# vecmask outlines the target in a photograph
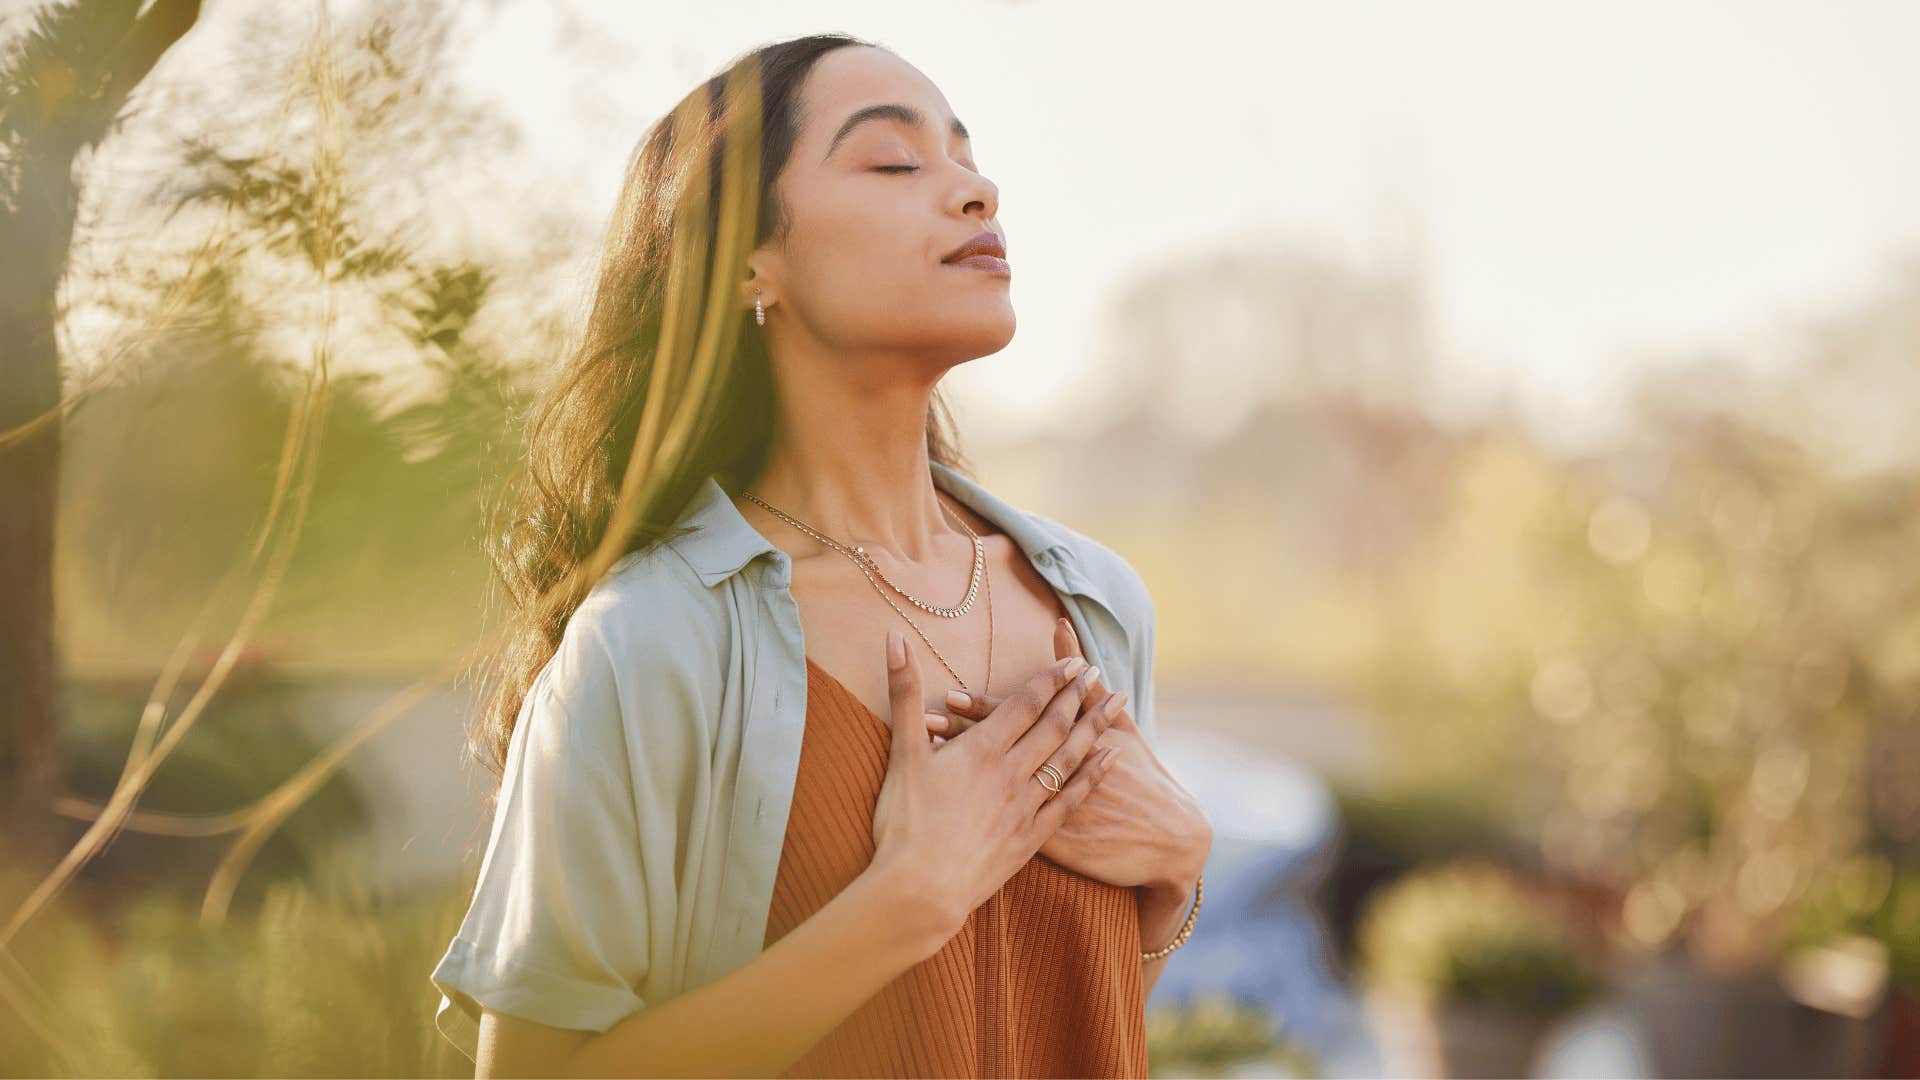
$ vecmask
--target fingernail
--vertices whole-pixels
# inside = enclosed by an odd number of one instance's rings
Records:
[[[1119,747],[1115,746],[1107,749],[1100,760],[1100,764],[1103,769],[1110,768],[1114,759],[1119,751]]]
[[[929,730],[945,731],[947,726],[947,719],[943,714],[931,712],[924,713]]]
[[[973,702],[969,694],[957,690],[949,690],[946,694],[946,700],[950,707],[961,709],[969,708]]]
[[[1086,662],[1080,657],[1075,656],[1065,658],[1056,664],[1056,671],[1059,676],[1070,678],[1078,671],[1078,666]]]
[[[1109,721],[1117,715],[1121,708],[1125,697],[1125,692],[1116,692],[1109,695],[1102,707],[1102,715]]]
[[[1099,675],[1099,670],[1097,666],[1089,665],[1080,673],[1078,681],[1080,689],[1084,691],[1092,685]]]

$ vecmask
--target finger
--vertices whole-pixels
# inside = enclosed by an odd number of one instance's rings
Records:
[[[1098,676],[1098,669],[1074,657],[1071,663],[1081,665],[1076,676],[1054,695],[1035,722],[1015,743],[1011,750],[1016,762],[1029,773],[1037,769],[1070,738],[1081,711],[1080,707],[1087,689]]]
[[[957,737],[979,724],[983,721],[984,717],[974,717],[950,712],[942,715],[943,727],[937,729],[943,735],[949,738]]]
[[[1088,689],[1081,704],[1083,713],[1092,713],[1101,711],[1105,708],[1105,704],[1112,696],[1112,692],[1104,685],[1104,672],[1101,678],[1096,678],[1094,682]]]
[[[951,723],[950,718],[945,714],[937,712],[927,711],[922,715],[928,731],[937,735],[949,734]]]
[[[971,695],[959,690],[948,690],[946,700],[946,708],[950,726],[942,733],[952,736],[960,734],[983,720],[1005,701],[1005,696]]]
[[[1123,690],[1110,695],[1101,706],[1108,711],[1110,726],[1117,727],[1123,730],[1137,732],[1138,730],[1129,710],[1125,708],[1129,695]]]
[[[1052,664],[1035,674],[980,723],[993,729],[992,740],[999,751],[1004,752],[1032,727],[1058,692],[1078,674],[1084,665],[1077,657]],[[1036,767],[1041,757],[1035,755],[1031,758]],[[1064,740],[1065,733],[1063,729],[1055,742]]]
[[[1097,754],[1089,755],[1059,793],[1050,795],[1036,814],[1034,820],[1034,833],[1044,842],[1092,792],[1098,783],[1110,773],[1116,762],[1120,747],[1112,746]]]
[[[1053,786],[1060,787],[1080,769],[1086,757],[1096,751],[1096,742],[1107,726],[1107,716],[1094,709],[1080,714],[1073,724],[1072,732],[1067,739],[1045,762],[1056,769]],[[1036,782],[1038,791],[1033,792],[1029,812],[1037,813],[1046,800],[1059,794]]]
[[[947,691],[945,700],[950,713],[978,720],[988,715],[1006,698],[966,692],[956,688]],[[1063,661],[1074,657],[1085,658],[1070,619],[1064,616],[1056,619],[1053,642],[1056,661]]]
[[[887,661],[892,736],[890,753],[894,761],[915,759],[932,751],[928,744],[929,733],[926,726],[919,665],[899,631],[890,629],[887,634]]]
[[[1006,700],[1006,696],[973,694],[957,689],[948,689],[945,698],[946,713],[929,715],[953,719],[946,734],[957,735],[987,717]],[[1105,707],[1107,702],[1117,693],[1105,687],[1103,672],[1088,693],[1083,710],[1090,713]],[[1118,696],[1124,701],[1126,692],[1118,692]]]

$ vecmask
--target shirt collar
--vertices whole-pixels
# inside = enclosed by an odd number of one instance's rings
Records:
[[[1073,543],[1047,520],[1014,507],[951,466],[936,460],[930,463],[935,484],[1001,529],[1023,552],[1039,573],[1057,588],[1093,599],[1111,610],[1112,605],[1100,587],[1085,574]],[[747,521],[711,474],[699,486],[681,523],[695,530],[670,541],[707,586],[714,586],[748,566],[758,555],[770,555],[775,566],[774,580],[783,586],[787,580],[786,556]]]

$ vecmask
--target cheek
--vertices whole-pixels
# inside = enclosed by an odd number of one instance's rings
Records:
[[[878,200],[874,206],[850,206],[822,221],[822,228],[814,238],[809,268],[825,280],[835,282],[836,288],[871,294],[890,294],[901,288],[917,288],[925,285],[925,244],[917,237],[925,233],[925,223],[902,213],[890,213],[886,200]]]
[[[923,287],[937,259],[930,252],[928,210],[902,193],[889,191],[886,184],[851,184],[826,194],[809,209],[798,247],[806,254],[807,269],[820,278],[869,292],[890,292],[899,287]]]
[[[864,327],[868,333],[886,333],[895,324],[908,327],[924,320],[928,305],[935,300],[939,273],[951,270],[937,265],[921,244],[903,239],[905,227],[890,227],[882,217],[850,214],[836,221],[823,221],[795,248],[798,253],[791,261],[793,298],[822,332],[833,326],[850,333],[856,327]],[[914,226],[924,232],[924,223]]]

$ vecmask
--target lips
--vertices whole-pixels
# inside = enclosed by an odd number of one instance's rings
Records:
[[[977,255],[986,255],[1004,261],[1006,254],[1004,245],[997,233],[990,229],[977,234],[943,258],[943,262],[949,263]]]

